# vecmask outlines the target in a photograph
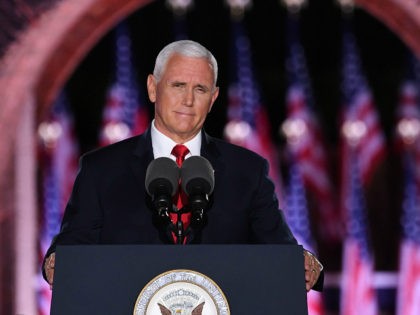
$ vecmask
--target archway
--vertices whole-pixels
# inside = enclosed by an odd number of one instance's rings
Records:
[[[355,0],[356,4],[384,23],[399,36],[402,40],[409,47],[420,57],[420,40],[418,35],[420,30],[420,2],[416,0],[411,0],[407,1],[403,0]]]

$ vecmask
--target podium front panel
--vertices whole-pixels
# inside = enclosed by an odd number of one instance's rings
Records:
[[[76,246],[57,246],[56,265],[51,311],[52,315],[132,314],[139,294],[150,281],[161,274],[172,270],[183,269],[196,271],[208,277],[216,283],[223,292],[229,304],[230,314],[237,315],[275,314],[298,315],[307,315],[307,306],[304,273],[304,260],[301,246],[286,245],[151,245],[81,245]]]

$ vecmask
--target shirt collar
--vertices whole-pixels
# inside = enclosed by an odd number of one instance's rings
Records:
[[[155,120],[153,119],[151,126],[151,135],[152,143],[154,158],[164,157],[168,157],[175,160],[175,157],[170,154],[173,148],[177,143],[159,131],[155,126]],[[187,158],[193,155],[200,155],[202,138],[201,135],[201,130],[194,138],[183,144],[189,149],[190,153],[185,157]]]

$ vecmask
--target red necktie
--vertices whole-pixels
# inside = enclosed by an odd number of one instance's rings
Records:
[[[189,153],[189,149],[185,146],[181,144],[176,144],[172,150],[171,154],[175,156],[176,158],[176,162],[179,167],[181,167],[186,155]],[[180,184],[178,188],[178,192],[176,195],[176,199],[177,203],[176,204],[178,209],[182,209],[183,205],[187,202],[187,197],[185,193],[181,190],[181,186]],[[185,230],[188,226],[190,222],[191,214],[192,213],[185,213],[181,215],[181,219],[183,223],[184,229]],[[176,223],[177,219],[177,215],[173,213],[171,213],[171,219],[174,224]]]
[[[189,153],[189,149],[184,145],[180,144],[176,144],[172,150],[171,154],[175,156],[176,158],[176,163],[177,163],[179,167],[181,167],[184,160],[185,160],[185,156]]]

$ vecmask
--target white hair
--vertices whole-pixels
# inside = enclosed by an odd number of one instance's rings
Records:
[[[218,67],[217,62],[215,58],[211,52],[206,48],[197,42],[189,40],[180,40],[171,43],[164,47],[157,56],[153,73],[154,76],[157,81],[160,81],[163,72],[170,57],[174,54],[179,54],[187,57],[206,58],[209,62],[209,64],[213,70],[214,78],[214,86],[216,86],[217,79],[218,75]]]

